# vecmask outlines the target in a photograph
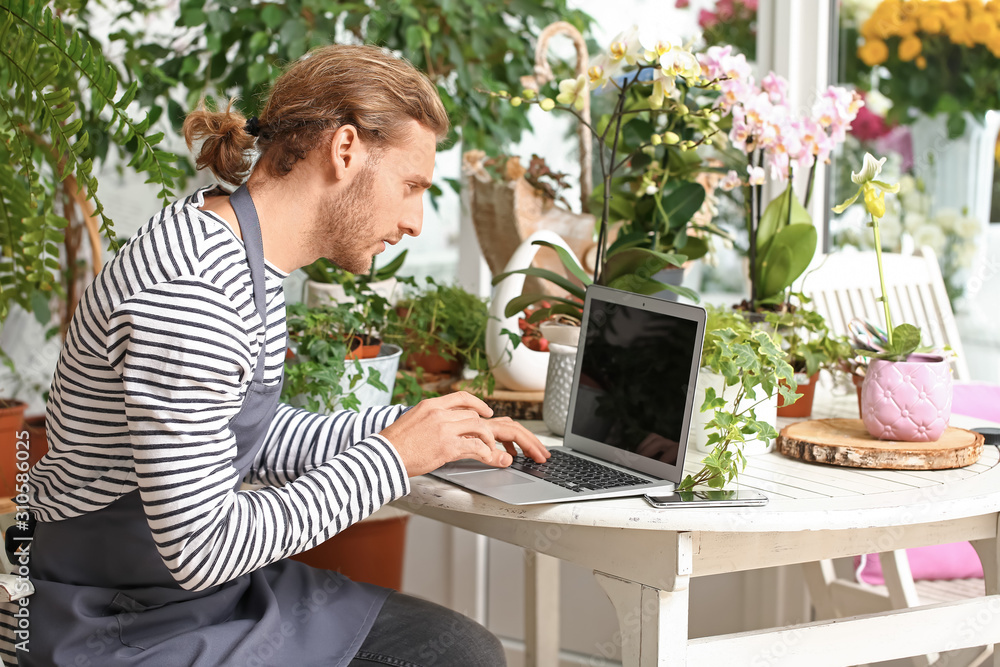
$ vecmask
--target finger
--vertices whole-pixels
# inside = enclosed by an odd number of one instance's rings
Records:
[[[503,441],[502,444],[506,451],[513,457],[517,457],[518,453],[514,443],[510,441]]]
[[[480,414],[474,410],[466,409],[457,409],[441,409],[438,412],[442,420],[454,422],[456,421],[473,420],[480,421],[484,418]]]
[[[546,448],[537,437],[521,425],[508,418],[499,418],[483,422],[489,426],[495,440],[503,442],[515,442],[525,454],[537,462],[545,462],[551,455]]]
[[[496,467],[507,467],[513,462],[513,456],[509,453],[496,447],[495,443],[488,444],[483,438],[490,438],[488,431],[478,436],[472,435],[468,435],[464,437],[464,443],[467,448],[464,458],[474,458],[488,465]]]
[[[483,417],[488,418],[493,417],[493,410],[485,402],[469,393],[462,391],[458,391],[433,400],[438,400],[442,402],[442,407],[449,409],[470,409],[475,411]]]

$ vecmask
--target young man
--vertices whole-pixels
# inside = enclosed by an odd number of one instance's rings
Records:
[[[408,64],[372,47],[332,46],[311,53],[278,78],[260,118],[247,121],[237,113],[196,111],[184,123],[187,140],[204,140],[197,162],[228,183],[248,181],[231,195],[218,188],[202,191],[161,211],[136,233],[90,287],[76,313],[53,382],[47,411],[51,450],[32,472],[32,506],[38,517],[32,552],[32,634],[29,652],[19,653],[21,665],[176,665],[204,667],[262,665],[502,665],[504,655],[497,639],[468,619],[435,605],[284,559],[315,545],[409,491],[408,479],[464,457],[506,467],[517,445],[529,456],[543,461],[548,455],[536,438],[509,419],[492,419],[488,406],[464,392],[425,401],[408,411],[399,406],[321,416],[279,404],[286,336],[281,281],[288,273],[323,256],[354,272],[367,270],[374,255],[422,228],[422,193],[430,186],[437,142],[447,130],[447,118],[433,85]],[[257,491],[240,490],[244,478],[267,485]]]

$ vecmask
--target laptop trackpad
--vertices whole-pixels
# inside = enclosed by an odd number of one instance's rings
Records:
[[[504,469],[490,469],[492,470],[475,471],[460,473],[462,479],[464,484],[475,484],[477,488],[487,487],[492,488],[511,485],[537,483],[536,479],[519,475],[515,472]]]

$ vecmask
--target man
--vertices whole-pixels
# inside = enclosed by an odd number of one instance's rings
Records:
[[[32,553],[33,627],[30,651],[18,654],[22,665],[372,665],[501,665],[504,657],[499,642],[479,625],[441,607],[287,560],[408,492],[408,479],[451,461],[471,457],[499,467],[509,465],[516,445],[539,462],[548,456],[538,439],[509,419],[492,419],[488,406],[464,392],[425,401],[408,411],[398,406],[321,416],[278,404],[286,340],[281,279],[322,256],[353,272],[366,270],[375,254],[422,228],[422,194],[431,184],[436,145],[447,129],[447,118],[433,85],[409,65],[373,47],[332,46],[313,52],[277,79],[261,117],[247,120],[235,112],[196,111],[184,122],[187,141],[204,140],[197,161],[227,183],[248,182],[231,194],[217,188],[202,190],[155,215],[104,269],[78,307],[54,377],[47,410],[51,450],[32,472],[32,505],[39,520]],[[239,489],[246,478],[269,485],[251,492]]]

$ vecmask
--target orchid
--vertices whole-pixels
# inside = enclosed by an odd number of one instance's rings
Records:
[[[808,205],[817,164],[829,162],[833,148],[846,138],[847,131],[862,105],[861,97],[846,88],[831,86],[821,93],[807,116],[802,116],[793,109],[788,98],[789,84],[785,78],[770,72],[757,85],[744,55],[734,53],[731,46],[714,46],[699,56],[703,75],[717,81],[720,93],[714,107],[721,113],[731,112],[732,123],[728,138],[733,146],[747,156],[747,184],[750,188],[750,211],[748,219],[751,290],[750,303],[754,310],[761,304],[776,304],[804,270],[815,251],[816,239],[811,218],[804,207]],[[761,188],[768,177],[775,181],[788,183],[784,191],[767,206],[763,206]],[[804,206],[792,190],[792,174],[803,169],[809,172]],[[878,206],[878,197],[874,196],[871,206]]]
[[[586,75],[582,74],[575,79],[568,79],[564,80],[559,83],[559,95],[555,98],[558,103],[572,106],[578,111],[583,109],[586,97],[589,92],[589,83]]]
[[[898,357],[903,359],[919,345],[920,337],[919,330],[911,324],[902,324],[894,330],[885,283],[882,259],[882,245],[880,235],[880,220],[885,214],[885,193],[898,193],[900,188],[899,184],[889,184],[877,179],[887,158],[877,159],[869,153],[865,153],[861,170],[857,172],[852,171],[851,180],[859,186],[858,191],[846,201],[832,209],[836,213],[840,214],[863,195],[866,208],[871,218],[869,225],[873,231],[875,249],[880,281],[881,295],[877,300],[882,303],[886,325],[887,339],[886,353],[894,358]]]
[[[494,93],[516,105],[538,104],[542,110],[570,111],[590,130],[596,142],[603,189],[594,194],[603,197],[593,281],[600,282],[605,266],[619,250],[657,261],[644,264],[643,272],[654,273],[667,265],[679,266],[685,259],[701,257],[708,249],[707,242],[697,236],[701,233],[725,234],[712,224],[688,224],[707,197],[704,186],[693,181],[700,161],[679,156],[707,142],[725,140],[718,126],[725,112],[694,106],[701,104],[693,95],[695,89],[707,90],[717,82],[706,79],[704,66],[688,47],[634,26],[616,35],[605,51],[594,58],[584,74],[558,82],[558,93],[553,100],[547,97],[514,96],[506,92]],[[626,197],[650,205],[636,214],[621,216],[632,223],[643,217],[652,220],[653,230],[638,226],[620,233],[614,245],[607,247],[613,186],[612,176],[622,168],[630,170],[627,195],[616,196],[616,206],[628,205]],[[614,109],[598,123],[590,123],[581,113],[592,90],[614,94]],[[640,288],[652,292],[671,289],[696,300],[695,293],[647,279]],[[628,245],[618,243],[625,236],[631,236]],[[687,235],[690,228],[696,228],[695,235]],[[746,64],[733,61],[737,69]],[[631,133],[625,138],[626,126]]]

